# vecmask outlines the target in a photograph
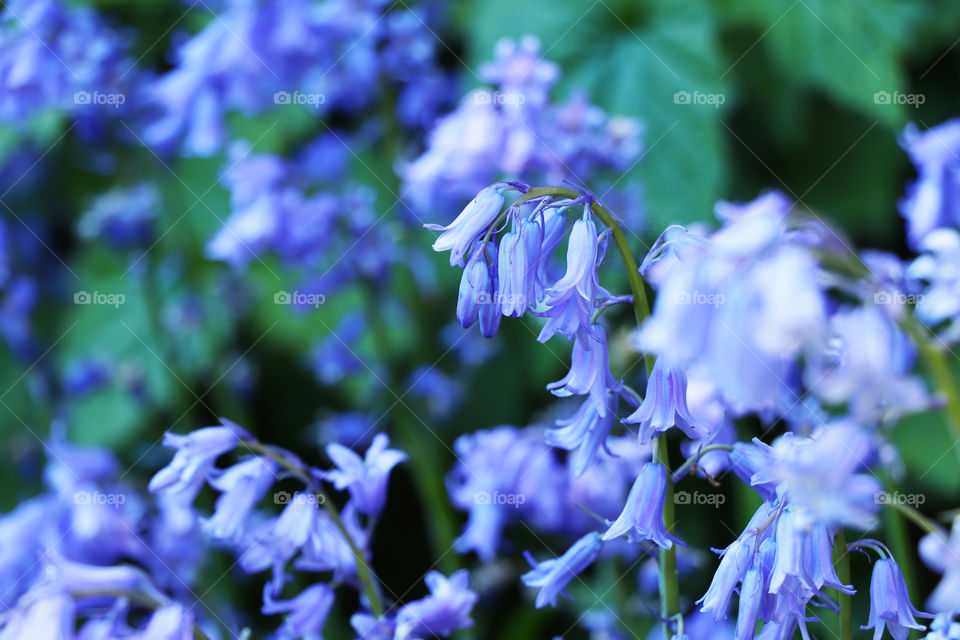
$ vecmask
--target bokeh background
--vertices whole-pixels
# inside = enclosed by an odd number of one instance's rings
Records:
[[[471,90],[489,85],[482,70],[501,38],[539,37],[541,55],[561,72],[551,98],[561,103],[581,92],[608,114],[636,119],[643,148],[626,167],[598,170],[595,183],[619,187],[613,209],[627,221],[638,257],[668,224],[710,223],[717,200],[747,200],[768,189],[779,189],[841,228],[855,244],[908,255],[898,203],[914,173],[897,139],[909,122],[923,130],[960,114],[960,4],[930,0],[713,0],[495,0],[425,3],[397,0],[378,9],[384,15],[415,11],[410,45],[396,53],[375,22],[354,25],[335,53],[324,52],[325,91],[345,98],[323,109],[273,103],[269,108],[242,108],[226,99],[222,121],[197,117],[195,102],[182,108],[194,114],[194,137],[223,136],[206,154],[187,153],[181,143],[151,139],[157,81],[181,67],[172,54],[242,3],[229,0],[109,0],[60,3],[74,11],[89,11],[124,44],[124,108],[80,110],[55,58],[101,41],[82,38],[64,50],[57,34],[81,24],[78,17],[44,31],[22,28],[47,1],[6,4],[0,39],[0,111],[0,235],[3,279],[0,289],[0,440],[6,463],[0,467],[0,506],[5,511],[43,491],[44,444],[57,432],[80,444],[109,447],[129,469],[127,480],[141,487],[170,456],[158,442],[165,430],[184,432],[228,418],[320,465],[328,441],[362,445],[382,429],[412,458],[395,472],[375,551],[377,573],[399,593],[421,594],[420,577],[430,568],[480,567],[475,558],[446,552],[466,516],[449,505],[443,478],[454,464],[453,442],[462,434],[503,424],[523,425],[548,420],[557,410],[543,386],[565,373],[569,346],[536,344],[536,321],[510,320],[491,343],[452,325],[459,272],[428,250],[436,234],[421,229],[422,222],[449,223],[471,196],[461,192],[423,204],[405,194],[404,169],[430,146],[430,132]],[[243,187],[256,184],[273,165],[230,170],[249,151],[282,159],[296,198],[336,193],[337,222],[319,234],[309,206],[297,200],[292,217],[302,216],[304,245],[280,251],[266,244],[219,254],[210,245],[242,210],[279,203],[242,203]],[[476,609],[474,637],[529,638],[565,633],[578,618],[573,608],[536,613],[516,585],[520,549],[541,549],[542,542],[519,526],[508,535],[515,560],[482,567],[474,578],[494,585]],[[939,458],[950,442],[938,416],[906,420],[895,432],[911,479],[937,512],[960,488],[960,469],[953,455]],[[719,515],[681,511],[685,533],[697,544],[733,537],[715,519],[741,524],[752,511],[750,498],[733,492]],[[261,91],[262,70],[241,54],[233,67],[209,52],[198,64],[225,85],[240,77],[240,93]],[[238,577],[218,583],[210,598],[256,609],[259,582]],[[437,82],[414,104],[401,103],[417,64],[428,64]],[[323,304],[286,304],[277,294],[302,292]],[[636,598],[632,578],[617,585],[612,598]],[[631,360],[625,334],[610,337],[623,348],[613,370]],[[331,638],[348,637],[343,616],[329,626]],[[30,92],[14,91],[18,73],[31,77]],[[47,65],[26,63],[25,41]],[[211,575],[230,561],[211,552]],[[315,236],[336,238],[311,256]],[[613,270],[606,285],[625,291]],[[51,98],[61,83],[69,101]],[[933,577],[916,577],[927,590]],[[376,60],[354,60],[360,50]],[[706,585],[709,572],[690,581]],[[340,1],[344,17],[355,10]]]

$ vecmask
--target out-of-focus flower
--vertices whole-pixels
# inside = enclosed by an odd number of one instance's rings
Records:
[[[470,614],[477,599],[477,594],[469,589],[469,573],[465,570],[459,570],[448,578],[433,570],[424,578],[431,595],[405,605],[397,612],[396,627],[396,640],[403,640],[422,637],[426,635],[447,636],[459,629],[470,627],[473,623]]]
[[[151,479],[149,487],[151,492],[163,492],[180,496],[186,501],[192,501],[201,488],[218,457],[236,447],[242,438],[247,436],[245,431],[235,424],[225,421],[224,426],[199,429],[185,436],[167,432],[164,437],[164,445],[178,450],[171,462]]]
[[[115,188],[97,197],[78,223],[78,231],[81,236],[89,239],[100,238],[116,248],[123,248],[145,244],[149,241],[153,233],[153,223],[159,212],[160,204],[159,194],[152,184],[144,183],[131,187],[123,187]]]
[[[935,612],[941,613],[960,609],[960,516],[954,519],[951,532],[948,537],[940,533],[931,533],[922,538],[919,545],[919,553],[921,558],[930,568],[943,576],[940,582],[930,595],[926,603],[927,608]]]
[[[256,456],[214,474],[208,481],[211,486],[222,493],[217,500],[214,514],[203,522],[204,531],[214,539],[229,541],[239,541],[251,511],[277,477],[278,468],[276,463],[265,457]]]
[[[937,228],[960,226],[960,211],[957,204],[957,192],[960,187],[960,177],[957,158],[960,147],[960,120],[953,119],[921,132],[912,123],[906,127],[900,141],[916,167],[919,178],[907,188],[907,195],[900,204],[901,213],[906,218],[908,238],[912,246],[918,247],[930,232]]]
[[[560,557],[538,562],[526,551],[526,557],[532,569],[522,576],[523,583],[528,586],[540,589],[535,604],[538,609],[549,605],[555,607],[558,595],[564,592],[568,583],[594,561],[603,544],[599,534],[594,532],[586,535],[580,539]]]
[[[278,637],[284,640],[291,640],[309,638],[320,638],[322,629],[334,603],[334,592],[325,584],[315,584],[305,589],[295,597],[286,601],[274,600],[269,590],[265,591],[263,613],[270,615],[281,613],[288,614],[277,632]]]
[[[324,473],[324,478],[330,481],[340,490],[347,489],[353,501],[361,512],[371,515],[379,513],[385,504],[388,478],[393,467],[407,459],[407,455],[402,451],[388,448],[389,440],[388,435],[382,433],[375,436],[363,459],[345,446],[334,443],[327,446],[327,454],[336,465],[336,469]]]

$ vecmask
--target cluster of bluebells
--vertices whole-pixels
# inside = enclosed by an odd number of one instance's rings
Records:
[[[374,106],[386,90],[396,95],[399,122],[417,130],[430,123],[445,101],[451,81],[435,61],[436,39],[428,25],[435,18],[419,8],[392,8],[383,0],[230,0],[219,4],[204,29],[182,40],[173,53],[173,69],[146,83],[148,117],[143,133],[143,141],[163,151],[177,150],[187,156],[211,156],[221,150],[228,137],[226,115],[236,112],[249,116],[292,105],[325,117],[334,113],[356,114]]]
[[[264,588],[262,614],[285,614],[278,638],[319,638],[335,601],[335,588],[340,585],[362,591],[370,581],[371,543],[376,521],[386,502],[389,476],[394,467],[408,458],[404,452],[390,448],[386,434],[376,434],[363,456],[340,444],[329,444],[326,451],[334,466],[330,471],[308,466],[291,452],[261,444],[239,426],[225,420],[221,426],[200,429],[187,435],[166,434],[165,444],[177,450],[171,462],[154,476],[149,487],[168,508],[180,510],[187,521],[195,516],[192,503],[206,484],[219,492],[213,514],[199,519],[201,530],[210,541],[236,552],[238,567],[247,573],[270,572]],[[397,606],[395,614],[378,613],[366,592],[360,599],[366,609],[352,615],[351,623],[359,637],[404,640],[428,635],[445,636],[471,624],[470,613],[477,596],[470,590],[468,574],[461,570],[448,578],[434,571],[425,576],[430,596]],[[273,503],[283,505],[282,512],[269,517],[255,509],[279,480],[291,476],[304,486],[291,494],[283,490],[273,492]],[[326,577],[284,600],[283,595],[292,571]],[[323,487],[326,483],[349,496],[344,506],[339,510],[329,501]],[[218,458],[232,452],[249,455],[227,468],[217,467]]]
[[[613,172],[617,178],[639,161],[641,154],[641,124],[629,118],[612,117],[590,103],[586,95],[578,92],[565,103],[556,103],[550,95],[560,78],[559,68],[542,55],[539,42],[534,36],[526,36],[516,41],[504,39],[497,44],[493,61],[481,66],[478,76],[492,87],[475,90],[464,96],[456,110],[441,117],[429,134],[424,152],[401,168],[404,192],[417,211],[430,212],[457,207],[493,181],[503,176],[512,176],[525,180],[558,184],[565,180],[598,182],[605,172]],[[633,200],[623,213],[635,220],[641,209]]]
[[[897,468],[896,451],[888,444],[889,427],[902,417],[936,407],[940,402],[915,373],[918,331],[904,328],[918,318],[946,341],[954,340],[960,255],[960,218],[951,212],[960,147],[956,122],[921,133],[909,128],[903,139],[920,176],[903,205],[912,244],[924,253],[911,263],[875,250],[858,254],[820,218],[773,191],[750,202],[717,204],[718,231],[670,226],[650,249],[637,271],[656,292],[655,305],[634,334],[633,345],[653,363],[639,391],[612,375],[602,311],[610,305],[633,302],[633,296],[608,292],[600,283],[600,269],[618,223],[593,193],[562,188],[533,188],[521,182],[498,182],[483,189],[449,225],[425,225],[439,234],[432,248],[450,252],[450,265],[463,268],[456,315],[464,328],[477,324],[485,337],[494,337],[503,317],[529,316],[539,323],[541,343],[558,335],[574,342],[569,373],[546,388],[558,397],[581,396],[580,409],[532,443],[530,433],[506,427],[461,438],[449,488],[454,504],[471,513],[459,546],[489,560],[496,555],[505,526],[516,519],[542,530],[580,536],[564,555],[532,565],[522,582],[539,590],[535,606],[554,605],[567,584],[599,557],[608,543],[625,535],[629,542],[669,550],[684,541],[662,519],[672,477],[659,457],[650,458],[650,444],[676,426],[689,467],[709,477],[731,472],[760,495],[763,503],[737,539],[720,553],[720,562],[707,593],[697,602],[699,613],[720,623],[732,615],[731,596],[739,593],[734,638],[791,639],[797,631],[806,639],[817,608],[838,609],[834,591],[849,596],[857,590],[839,579],[832,558],[843,531],[875,528],[885,492],[877,474]],[[903,574],[888,550],[878,541],[860,541],[839,553],[870,549],[877,554],[869,591],[871,610],[863,628],[901,640],[927,616],[911,604]],[[609,463],[608,454],[635,436],[647,459],[626,458],[626,481],[605,483],[624,499],[619,508],[596,507],[567,493]],[[935,613],[960,610],[956,540],[933,532],[921,544],[921,557],[945,577],[926,605]],[[771,442],[737,442],[732,421],[750,416],[766,426],[763,436],[782,426],[788,430]],[[593,509],[606,528],[565,516],[559,529],[547,514],[578,506]],[[537,495],[523,506],[486,503],[487,495]],[[569,452],[563,470],[545,450],[551,447]],[[940,637],[950,626],[940,616],[930,637]],[[614,432],[616,422],[627,425],[627,437]],[[677,638],[688,636],[671,620]]]

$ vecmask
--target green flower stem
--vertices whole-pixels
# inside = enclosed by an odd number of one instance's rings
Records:
[[[639,327],[650,316],[650,309],[643,281],[625,235],[614,217],[596,201],[592,199],[590,211],[609,228],[626,270],[633,298],[633,304],[636,322]],[[674,635],[670,627],[670,619],[679,613],[679,593],[676,560],[676,547],[659,550],[659,588],[661,596],[661,617],[665,639]],[[653,449],[654,460],[667,468],[667,486],[663,512],[664,523],[670,532],[674,530],[675,511],[673,483],[671,477],[665,436],[657,437]],[[529,190],[514,202],[514,207],[532,199],[544,197],[556,197],[571,200],[579,198],[582,194],[571,189],[556,187],[538,187]],[[648,376],[656,360],[652,354],[645,354],[645,362]]]
[[[883,505],[898,512],[904,516],[925,532],[940,535],[946,537],[946,532],[934,521],[930,519],[911,506],[894,501],[888,501]]]
[[[320,484],[314,480],[306,470],[268,446],[254,440],[242,440],[240,444],[255,453],[270,458],[306,484],[310,490],[315,492],[327,512],[347,543],[354,557],[358,575],[369,603],[371,611],[375,617],[381,618],[385,611],[382,598],[371,570],[362,552],[358,547],[344,524],[338,510]]]
[[[960,440],[960,390],[943,351],[937,348],[934,343],[934,338],[928,329],[922,325],[911,315],[907,315],[901,323],[902,328],[908,333],[918,347],[921,358],[938,391],[946,401],[944,411],[948,425],[952,430],[953,445]],[[960,458],[960,447],[954,447],[956,453]]]
[[[835,566],[840,584],[850,584],[850,553],[847,547],[845,535],[841,530],[835,535],[833,553]],[[852,607],[852,596],[838,591],[836,593],[839,608],[838,613],[838,637],[842,640],[852,640],[853,636]]]
[[[733,450],[733,446],[728,444],[711,444],[701,448],[692,456],[688,459],[679,467],[675,471],[672,476],[674,484],[681,479],[689,468],[696,464],[703,455],[712,451],[725,451],[729,452]]]

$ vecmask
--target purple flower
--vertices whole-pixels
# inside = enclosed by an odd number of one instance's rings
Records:
[[[190,640],[195,637],[195,618],[194,614],[181,605],[174,603],[158,608],[150,618],[142,633],[143,640],[152,640],[157,637],[170,640]]]
[[[265,591],[262,612],[268,615],[283,613],[288,614],[278,631],[278,637],[284,640],[320,640],[323,627],[334,603],[334,592],[325,584],[316,584],[307,588],[291,600],[284,601],[274,600],[268,589]]]
[[[352,627],[358,636],[358,640],[394,640],[396,628],[396,624],[394,620],[387,618],[376,618],[370,614],[358,613],[351,616],[350,621]]]
[[[179,496],[189,502],[196,496],[219,456],[236,447],[242,438],[249,436],[241,427],[224,420],[224,426],[203,428],[184,436],[167,432],[164,436],[164,445],[178,449],[171,462],[151,479],[149,486],[151,492],[162,492]]]
[[[504,198],[502,191],[507,185],[500,182],[482,190],[466,207],[453,222],[445,227],[434,224],[424,225],[428,230],[443,231],[433,244],[433,249],[439,252],[450,251],[450,266],[464,266],[464,257],[472,244],[485,233],[498,216],[503,206]]]
[[[132,187],[115,188],[97,197],[78,223],[78,231],[81,236],[89,239],[100,238],[116,248],[124,248],[145,244],[151,238],[153,223],[160,209],[160,199],[156,188],[151,183],[143,183]]]
[[[658,358],[650,375],[644,400],[632,414],[621,421],[625,424],[638,424],[638,439],[642,444],[648,442],[655,433],[661,433],[674,426],[679,427],[689,438],[701,438],[706,434],[695,425],[696,421],[692,416],[687,406],[687,381],[685,373],[679,369],[670,367]]]
[[[335,443],[328,445],[327,452],[332,461],[337,465],[336,469],[324,473],[323,477],[333,483],[338,490],[348,489],[352,499],[360,511],[369,515],[375,515],[381,511],[386,501],[387,484],[391,470],[397,464],[408,459],[403,451],[388,448],[389,440],[387,435],[382,433],[375,436],[363,459],[348,448]]]
[[[600,417],[606,415],[608,390],[616,384],[610,372],[606,334],[601,326],[595,325],[590,333],[576,334],[569,371],[563,379],[547,385],[547,389],[556,396],[567,397],[574,395],[588,395]]]
[[[599,243],[596,226],[589,214],[589,209],[585,208],[584,216],[575,222],[570,235],[567,253],[567,269],[564,277],[547,290],[545,303],[548,309],[542,314],[548,319],[538,337],[539,342],[544,342],[557,333],[569,338],[580,332],[587,332],[593,312],[595,300],[602,290],[599,285],[597,272],[600,256]]]
[[[204,531],[214,539],[233,541],[238,541],[245,528],[247,519],[255,505],[278,477],[276,463],[267,458],[258,456],[237,464],[223,471],[213,474],[209,481],[211,486],[222,493],[217,500],[214,514],[203,522]]]
[[[960,147],[960,120],[953,119],[921,133],[913,123],[906,127],[900,141],[916,167],[918,175],[917,181],[907,187],[907,195],[900,204],[901,213],[907,220],[908,238],[912,246],[917,247],[929,233],[937,228],[960,226],[960,211],[957,204],[957,192],[960,187],[960,177],[958,173],[957,152]]]
[[[684,544],[668,531],[663,522],[663,508],[666,496],[667,472],[663,465],[656,463],[646,463],[629,491],[623,511],[603,535],[602,540],[608,541],[627,533],[631,542],[639,542],[649,540],[663,548],[670,549],[674,543]]]
[[[943,576],[940,582],[930,595],[926,603],[927,607],[933,611],[942,612],[960,609],[960,517],[955,517],[949,537],[939,532],[928,534],[921,539],[918,550],[921,558],[931,569]]]
[[[520,220],[514,215],[513,229],[501,238],[499,249],[498,278],[499,285],[498,296],[501,311],[504,316],[521,317],[528,306],[535,306],[537,302],[537,268],[539,263],[541,247],[543,243],[543,229],[537,221],[530,219]]]
[[[891,558],[883,558],[875,562],[871,579],[870,594],[871,606],[867,625],[860,627],[864,630],[874,629],[873,640],[881,640],[885,627],[895,640],[906,640],[910,629],[923,630],[927,628],[916,621],[915,616],[930,617],[934,616],[916,610],[911,603],[904,577],[897,563]]]
[[[258,572],[273,566],[277,579],[284,563],[294,556],[307,541],[313,530],[318,511],[315,496],[307,493],[297,493],[289,497],[289,502],[280,515],[266,522],[249,534],[249,545],[239,559],[240,566],[248,573]],[[282,580],[275,579],[275,584],[282,584]]]
[[[573,452],[573,468],[575,477],[579,477],[596,461],[599,450],[604,445],[613,425],[617,408],[617,393],[608,393],[606,399],[606,406],[603,415],[598,411],[594,402],[589,398],[583,402],[575,414],[568,419],[556,421],[558,427],[547,431],[545,437],[547,444]]]
[[[454,573],[448,578],[435,571],[428,572],[425,581],[430,591],[429,596],[405,605],[397,612],[395,640],[404,640],[429,636],[447,636],[457,630],[472,626],[470,614],[478,595],[469,589],[469,573],[463,569]]]
[[[7,621],[0,633],[1,640],[57,640],[73,638],[76,624],[76,606],[70,595],[55,591],[33,599]]]
[[[499,326],[501,315],[496,295],[498,278],[497,269],[497,249],[495,243],[479,244],[472,254],[463,272],[459,289],[456,315],[462,327],[468,328],[478,321],[481,333],[485,338],[492,338],[496,333]]]
[[[525,585],[540,589],[534,606],[539,609],[549,605],[555,607],[558,595],[565,592],[567,584],[594,561],[602,546],[600,534],[593,532],[582,537],[560,557],[540,562],[535,561],[528,551],[524,553],[532,569],[523,575],[521,579]]]
[[[922,294],[916,297],[916,316],[933,329],[948,320],[950,324],[942,337],[949,341],[955,341],[960,333],[960,328],[955,321],[960,315],[960,296],[956,295],[960,287],[960,234],[953,228],[936,229],[928,234],[919,242],[919,248],[923,253],[909,265],[906,274],[910,281],[922,287]]]

